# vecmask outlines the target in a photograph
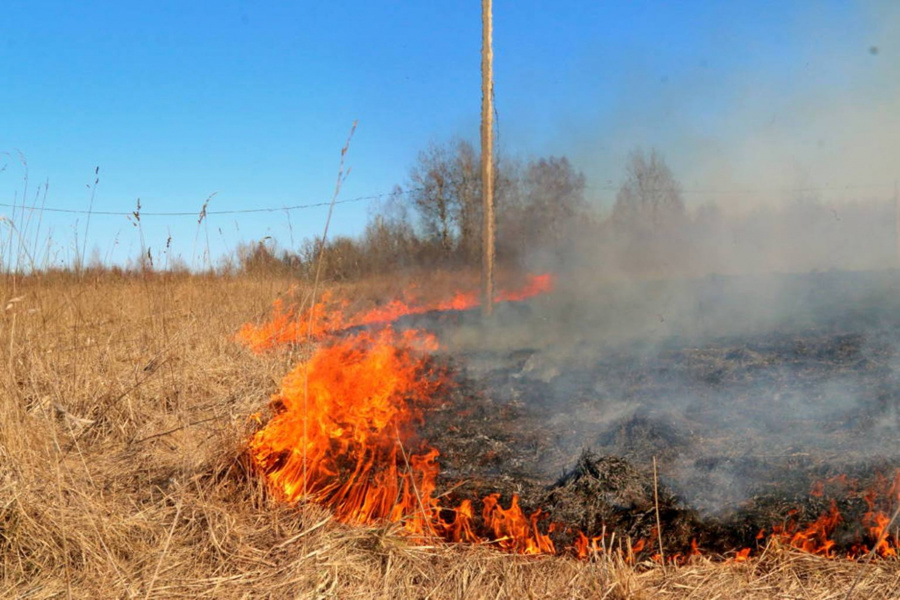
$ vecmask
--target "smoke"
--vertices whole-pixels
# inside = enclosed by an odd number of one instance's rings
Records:
[[[589,196],[606,214],[580,221],[568,234],[565,248],[533,248],[528,267],[553,270],[558,276],[556,291],[522,306],[501,306],[490,324],[473,317],[440,333],[446,349],[464,358],[468,373],[497,405],[515,404],[543,425],[556,445],[534,469],[550,479],[571,467],[582,447],[625,457],[642,470],[659,458],[663,480],[689,504],[710,515],[735,512],[752,497],[769,494],[804,496],[814,480],[842,473],[873,475],[876,463],[897,465],[900,364],[900,277],[897,252],[895,181],[900,175],[900,52],[893,35],[900,27],[900,5],[889,1],[855,5],[851,17],[809,2],[777,28],[782,40],[757,40],[761,34],[726,19],[703,47],[729,55],[760,53],[762,59],[703,61],[661,78],[647,54],[628,47],[624,75],[607,83],[621,98],[599,123],[563,123],[563,147],[576,149],[572,159],[587,175]],[[608,217],[632,149],[659,149],[681,186],[687,210],[680,218],[628,228]]]
[[[833,270],[859,272],[893,269],[898,266],[896,182],[900,176],[900,50],[894,35],[900,26],[900,4],[884,1],[827,9],[813,3],[774,9],[763,27],[749,30],[732,3],[712,10],[721,26],[705,33],[691,62],[661,73],[659,53],[650,48],[626,47],[621,56],[605,57],[627,63],[607,85],[618,92],[619,102],[595,125],[565,123],[564,139],[574,140],[575,163],[584,169],[595,204],[608,209],[624,179],[631,150],[657,148],[681,186],[688,212],[680,219],[629,229],[603,215],[571,231],[566,251],[552,255],[546,249],[534,248],[530,268],[550,268],[561,275],[556,303],[534,328],[556,348],[572,346],[570,340],[593,336],[589,347],[606,347],[624,341],[698,340],[840,321],[841,313],[863,303],[881,311],[886,292],[877,285],[826,273]],[[813,281],[788,275],[817,272],[824,275]]]
[[[895,271],[844,271],[638,280],[593,278],[582,268],[562,272],[554,292],[523,305],[500,305],[492,322],[486,325],[474,314],[440,332],[446,349],[465,363],[467,376],[481,384],[498,408],[511,404],[529,417],[524,423],[541,422],[543,434],[556,441],[534,470],[549,480],[565,472],[584,448],[624,457],[639,469],[648,469],[656,457],[663,481],[688,504],[706,515],[731,516],[751,499],[773,494],[805,498],[815,481],[842,473],[870,477],[882,466],[900,462],[895,442],[898,432],[900,364],[900,274]]]
[[[625,47],[620,54],[598,58],[596,67],[618,100],[595,123],[564,123],[559,136],[565,147],[574,139],[576,161],[597,188],[595,199],[608,203],[621,179],[628,154],[635,147],[657,147],[667,158],[685,188],[687,201],[695,207],[712,201],[730,213],[746,213],[761,206],[782,205],[796,200],[807,189],[814,189],[823,201],[836,201],[886,198],[899,174],[895,158],[900,149],[900,49],[894,39],[900,20],[900,5],[889,1],[826,8],[816,3],[772,7],[764,26],[755,28],[733,13],[741,11],[731,3],[710,9],[717,28],[694,31],[693,48],[679,65],[660,57],[664,40],[655,40],[652,45]],[[625,65],[611,70],[609,63]]]

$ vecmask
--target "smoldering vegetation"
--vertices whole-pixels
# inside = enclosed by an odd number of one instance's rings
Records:
[[[477,488],[493,485],[545,507],[567,495],[552,490],[571,485],[573,474],[585,470],[585,450],[603,465],[618,460],[642,476],[635,480],[643,491],[634,495],[606,479],[599,486],[617,499],[598,507],[581,506],[575,513],[627,535],[648,536],[653,526],[648,483],[654,459],[658,464],[670,534],[680,531],[682,537],[665,542],[685,550],[689,534],[718,549],[753,546],[756,533],[797,513],[812,521],[825,511],[832,497],[841,502],[849,523],[866,509],[858,493],[883,477],[891,479],[900,460],[895,442],[898,432],[900,341],[900,273],[893,270],[848,271],[840,270],[774,275],[721,275],[663,280],[595,279],[578,269],[562,269],[556,292],[526,303],[501,305],[488,325],[476,314],[430,315],[410,319],[408,325],[436,328],[467,383],[457,404],[473,415],[449,435],[438,422],[431,441],[442,450],[448,478],[478,481]],[[597,497],[595,493],[568,495],[569,508],[556,504],[558,514],[572,516],[571,501]],[[813,492],[826,481],[844,480],[825,499]]]
[[[488,322],[476,311],[437,312],[403,318],[396,326],[430,329],[439,333],[445,357],[455,369],[458,388],[430,408],[421,427],[422,438],[441,451],[441,488],[456,501],[498,492],[507,504],[515,494],[526,510],[542,509],[548,521],[562,524],[551,533],[558,548],[571,547],[576,529],[587,535],[641,540],[656,548],[656,507],[660,510],[665,549],[686,556],[696,542],[706,551],[726,554],[760,545],[759,534],[790,522],[809,524],[834,509],[842,515],[834,536],[838,553],[873,541],[863,527],[864,513],[890,509],[890,485],[900,461],[894,441],[898,434],[898,329],[900,272],[892,271],[831,271],[780,275],[712,275],[701,278],[585,284],[572,270],[560,275],[558,290],[527,302],[501,304]]]
[[[518,494],[533,507],[556,506],[558,514],[573,516],[572,504],[560,505],[558,489],[583,480],[574,473],[604,473],[609,461],[621,460],[640,475],[636,503],[621,511],[586,503],[579,508],[586,522],[601,522],[628,535],[647,536],[651,530],[645,482],[656,459],[671,528],[684,534],[669,542],[684,550],[689,531],[717,549],[751,546],[757,532],[797,512],[815,520],[827,505],[811,492],[820,482],[846,476],[859,490],[894,474],[900,458],[893,442],[897,435],[900,305],[895,204],[886,199],[826,202],[803,193],[786,205],[760,206],[744,214],[730,213],[713,204],[688,208],[680,185],[659,152],[634,152],[611,211],[599,212],[581,201],[572,203],[574,218],[555,221],[541,212],[550,232],[504,257],[526,271],[551,271],[557,277],[554,292],[526,303],[501,305],[489,322],[474,313],[432,314],[404,319],[400,325],[438,330],[447,354],[460,371],[464,391],[451,405],[475,416],[457,427],[439,415],[426,425],[428,440],[441,450],[445,481],[475,481],[471,490],[492,488]],[[845,490],[831,490],[847,504],[848,520],[860,515],[864,504]],[[606,475],[583,489],[604,488],[615,496],[621,491]]]

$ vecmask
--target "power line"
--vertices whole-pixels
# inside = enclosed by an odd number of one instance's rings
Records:
[[[872,185],[854,185],[827,187],[769,188],[747,189],[719,189],[683,188],[679,190],[682,194],[711,195],[751,195],[785,193],[807,193],[828,192],[832,193],[865,190],[893,190],[891,185],[870,184]],[[0,203],[0,207],[31,211],[67,214],[105,216],[124,216],[157,217],[197,217],[201,211],[112,211],[73,209],[43,206],[41,207],[18,204]],[[207,210],[205,214],[209,216],[283,212],[325,207],[329,206],[331,202],[320,202],[287,206],[221,210]],[[336,201],[335,204],[352,203],[382,199],[397,194],[404,195],[425,190],[420,187],[396,190],[391,192],[362,196]],[[586,190],[617,192],[621,187],[612,185],[587,185]]]
[[[167,217],[198,216],[201,211],[158,212],[138,210],[126,212],[112,211],[92,211],[76,209],[68,209],[44,206],[40,207],[16,204],[0,203],[0,207],[50,212],[54,213],[114,216]],[[331,202],[322,202],[289,206],[223,210],[206,210],[205,215],[223,215],[282,212],[330,206]],[[336,201],[335,204],[353,203],[357,202],[375,200],[391,196],[396,193],[407,194],[422,190],[419,188],[413,188],[404,190],[352,198]]]

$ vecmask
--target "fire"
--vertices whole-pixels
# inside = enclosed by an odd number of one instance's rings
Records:
[[[900,503],[900,471],[898,471],[890,482],[880,474],[873,489],[866,491],[863,497],[868,509],[863,518],[862,522],[874,544],[873,548],[877,554],[883,557],[897,557],[900,550],[900,536],[895,528],[893,532],[888,529],[892,519],[883,508],[897,512],[895,507]],[[882,500],[886,498],[887,504]],[[878,508],[881,503],[882,508]]]
[[[588,537],[581,531],[577,531],[574,546],[575,553],[578,558],[585,558],[602,553],[606,549],[603,545],[603,536]]]
[[[413,425],[421,419],[421,410],[442,386],[451,385],[443,373],[429,367],[427,351],[435,349],[434,337],[414,330],[398,334],[388,327],[376,333],[361,332],[320,348],[307,362],[300,363],[284,378],[280,392],[270,401],[277,414],[250,440],[250,454],[257,469],[264,474],[269,487],[285,501],[310,500],[329,507],[341,522],[363,523],[379,521],[402,522],[406,530],[415,535],[439,536],[458,543],[486,541],[474,533],[472,502],[464,501],[456,508],[441,507],[435,497],[439,452],[414,439]],[[514,495],[509,509],[501,507],[498,493],[484,497],[483,521],[500,548],[526,554],[555,553],[554,543],[537,526],[545,517],[540,510],[526,516]],[[454,518],[446,520],[440,514],[451,513]]]
[[[575,532],[575,537],[572,550],[577,558],[584,559],[592,558],[606,554],[614,554],[627,563],[632,564],[636,563],[640,553],[648,549],[654,543],[645,539],[638,539],[634,541],[630,538],[621,539],[617,541],[614,533],[607,539],[605,533],[598,536],[588,537],[580,530]],[[665,557],[666,563],[679,565],[685,564],[694,556],[701,555],[695,539],[691,543],[692,550],[687,556],[680,554]],[[664,557],[658,551],[649,557],[651,561],[661,563]],[[651,533],[655,535],[655,531]]]
[[[260,352],[282,346],[304,342],[309,338],[319,340],[328,334],[351,328],[379,324],[389,324],[404,316],[422,314],[433,311],[469,310],[480,306],[480,299],[477,292],[456,292],[452,298],[435,303],[423,303],[414,299],[411,291],[407,291],[405,299],[396,299],[382,306],[347,316],[348,302],[337,301],[327,293],[310,309],[302,311],[296,306],[287,307],[280,298],[273,303],[272,318],[260,326],[247,323],[239,331],[236,337],[256,352]],[[500,291],[494,297],[495,302],[522,301],[552,291],[554,282],[552,274],[529,275],[524,286],[519,289]]]
[[[773,535],[780,541],[785,544],[812,554],[817,554],[828,557],[833,557],[832,550],[835,543],[831,537],[841,520],[841,516],[834,501],[832,501],[829,509],[811,524],[801,529],[795,523],[791,522],[784,526],[777,526],[773,528]]]
[[[443,505],[436,494],[440,452],[415,435],[427,405],[453,384],[447,372],[436,366],[431,356],[439,347],[435,336],[416,330],[397,332],[389,325],[401,316],[437,310],[465,310],[478,306],[477,294],[460,292],[444,302],[428,304],[398,300],[365,312],[346,315],[347,304],[326,296],[303,315],[276,300],[271,321],[259,326],[245,325],[237,336],[256,352],[313,338],[320,342],[312,356],[289,371],[271,402],[273,417],[253,435],[249,443],[250,460],[273,494],[287,502],[312,501],[330,508],[339,521],[351,523],[396,522],[412,535],[465,543],[489,542],[506,551],[524,554],[555,554],[568,551],[583,559],[614,551],[626,561],[635,562],[638,553],[653,551],[657,539],[615,540],[615,535],[590,537],[552,522],[540,508],[528,514],[515,494],[505,509],[498,493],[483,497],[480,513],[469,499],[456,506]],[[814,484],[809,496],[822,499],[836,494],[865,505],[867,510],[856,528],[859,541],[846,556],[853,559],[872,551],[883,557],[898,557],[900,538],[889,517],[900,503],[900,470],[892,481],[880,476],[873,488],[860,492],[858,482],[841,475]],[[834,535],[850,526],[832,499],[827,510],[811,523],[801,524],[793,510],[784,522],[758,534],[757,541],[770,540],[830,559],[841,555]],[[518,301],[553,289],[551,275],[532,276],[522,289],[497,293],[495,301]],[[689,553],[665,555],[666,563],[683,564],[701,552],[694,539]],[[572,547],[559,548],[550,535],[562,531],[575,537]],[[751,548],[739,549],[729,561],[737,563],[750,559]],[[662,549],[656,548],[651,560],[663,561]],[[354,333],[354,327],[378,324]],[[259,414],[251,418],[261,424]]]
[[[731,560],[736,563],[746,562],[749,558],[751,550],[750,548],[745,548],[738,551]]]
[[[859,491],[859,482],[844,475],[839,475],[813,484],[810,496],[818,498],[826,497],[828,491],[836,492],[848,500],[863,500],[868,509],[862,517],[857,527],[850,527],[860,541],[853,545],[843,556],[850,559],[858,558],[872,551],[880,557],[896,557],[900,548],[900,535],[888,529],[892,518],[887,515],[896,511],[900,500],[900,469],[891,481],[881,475],[877,475],[875,485],[865,491]],[[836,501],[832,499],[827,510],[811,523],[803,526],[796,519],[797,510],[790,511],[785,522],[774,526],[769,534],[764,530],[757,535],[757,540],[771,539],[790,547],[828,558],[836,558],[840,556],[835,549],[838,542],[833,538],[842,526],[848,524],[839,510]],[[744,549],[749,556],[750,549]]]
[[[248,345],[254,352],[260,352],[302,341],[308,338],[318,339],[330,331],[336,331],[346,327],[344,314],[339,305],[333,301],[331,295],[326,292],[320,301],[302,315],[298,315],[297,306],[285,307],[283,300],[277,298],[273,303],[272,315],[269,321],[259,326],[247,323],[237,332],[236,339]]]
[[[518,290],[506,291],[502,291],[496,294],[495,302],[522,301],[541,294],[547,293],[553,290],[554,284],[553,276],[548,273],[539,275],[530,275],[528,281],[524,287]]]
[[[437,472],[437,450],[430,449],[404,457],[412,438],[412,425],[420,416],[420,408],[445,381],[441,374],[428,369],[425,352],[434,348],[434,339],[417,332],[396,333],[388,328],[373,334],[363,332],[319,349],[309,360],[296,366],[283,380],[281,390],[271,401],[278,413],[250,441],[250,450],[255,464],[265,474],[270,487],[289,502],[305,497],[332,508],[340,520],[366,523],[382,519],[397,521],[418,509],[416,496],[429,499]]]
[[[483,515],[484,521],[493,532],[495,538],[502,549],[524,554],[534,554],[555,553],[555,547],[549,536],[542,533],[537,526],[543,516],[540,508],[527,517],[520,508],[518,496],[514,495],[509,509],[504,510],[499,503],[499,494],[491,494],[483,499],[484,507]]]
[[[445,373],[431,367],[430,354],[438,348],[435,337],[420,331],[395,332],[388,323],[402,316],[435,310],[465,310],[479,305],[475,293],[458,293],[449,300],[432,305],[410,304],[398,300],[374,310],[346,317],[345,304],[326,296],[303,317],[276,300],[272,320],[261,326],[244,325],[237,337],[258,351],[311,338],[326,339],[309,360],[300,363],[284,377],[280,391],[270,399],[275,416],[250,439],[249,450],[254,467],[263,474],[270,490],[286,502],[309,500],[329,507],[337,519],[350,523],[401,522],[409,533],[468,543],[488,541],[475,533],[474,508],[468,499],[455,508],[441,506],[435,496],[439,451],[415,439],[414,425],[422,419],[422,410],[441,388],[451,385]],[[538,527],[546,516],[539,510],[526,516],[514,495],[508,509],[502,507],[497,493],[483,499],[482,521],[500,548],[528,554],[555,553],[554,543]],[[521,300],[549,290],[553,286],[550,275],[531,277],[523,289],[498,293],[496,301]],[[374,331],[327,337],[331,333],[377,323],[384,326]]]

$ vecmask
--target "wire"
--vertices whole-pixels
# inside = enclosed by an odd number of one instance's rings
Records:
[[[892,185],[855,185],[828,187],[767,188],[738,190],[716,189],[679,189],[682,194],[713,195],[748,195],[774,193],[795,193],[838,192],[858,190],[883,190],[892,189]],[[177,211],[173,212],[133,211],[128,212],[69,209],[44,206],[40,208],[17,204],[0,203],[0,207],[69,214],[112,216],[163,217],[182,217],[187,216],[196,217],[200,211]],[[332,202],[318,202],[320,203],[301,204],[289,206],[206,211],[207,216],[281,212],[328,207]],[[396,190],[390,192],[339,200],[333,204],[341,204],[375,200],[391,196],[398,193],[404,195],[425,190],[421,187]],[[597,186],[589,185],[585,189],[596,191],[618,191],[621,187],[610,185]]]
[[[31,210],[70,214],[86,214],[112,216],[161,217],[174,217],[189,216],[196,217],[200,211],[159,212],[145,211],[120,212],[116,211],[94,211],[48,207],[37,208],[25,205],[25,210]],[[288,206],[224,210],[207,210],[205,215],[222,215],[281,212],[308,209],[320,207],[327,207],[333,203],[329,202],[314,203]],[[379,199],[393,195],[399,192],[392,192],[358,197],[341,200],[337,200],[334,204],[352,203]],[[16,204],[0,203],[0,207],[23,209],[22,205]],[[406,194],[422,190],[419,188],[400,190],[399,193]]]

